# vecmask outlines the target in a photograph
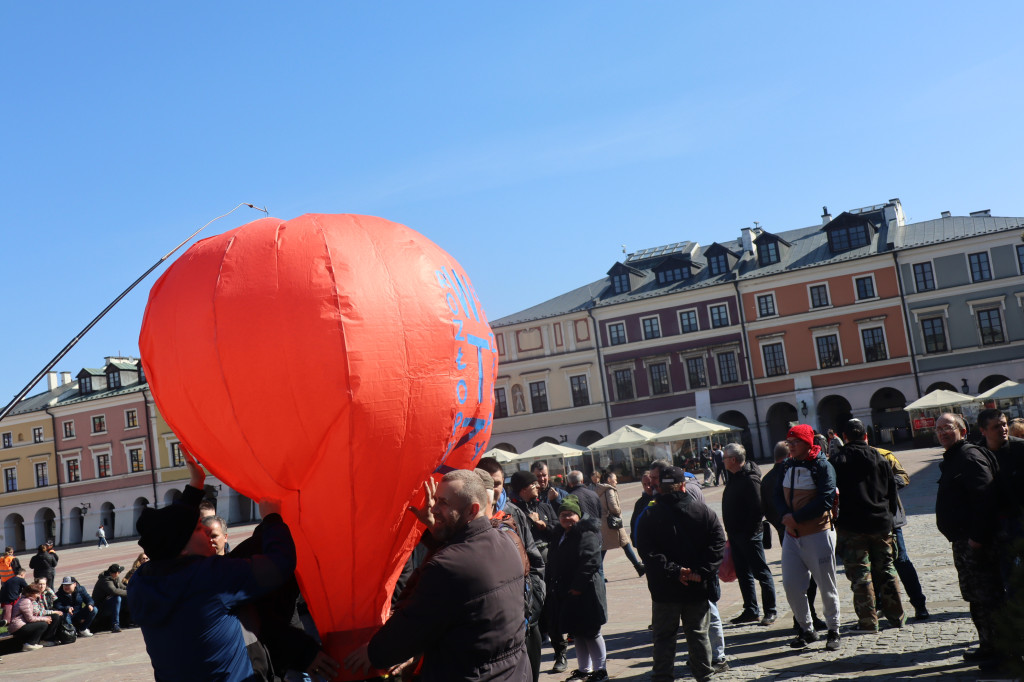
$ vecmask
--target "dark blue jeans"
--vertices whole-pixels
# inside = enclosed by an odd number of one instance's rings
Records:
[[[760,530],[749,538],[729,537],[737,579],[743,600],[743,610],[760,615],[758,603],[755,582],[760,583],[765,615],[777,614],[776,597],[773,577],[766,561],[762,540],[762,533]]]
[[[120,627],[119,622],[120,613],[122,598],[119,596],[110,596],[98,608],[98,614],[111,619],[112,627]]]
[[[83,606],[76,610],[74,614],[65,614],[65,619],[73,625],[78,631],[88,629],[96,618],[97,612],[95,608],[91,610],[87,606]]]
[[[912,606],[919,610],[925,608],[926,600],[922,590],[917,572],[907,553],[902,531],[902,528],[897,528],[895,532],[898,555],[894,559],[894,565]]]

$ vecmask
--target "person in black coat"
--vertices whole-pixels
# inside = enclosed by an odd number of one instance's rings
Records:
[[[50,544],[40,544],[37,552],[29,562],[29,566],[33,571],[34,578],[37,580],[41,578],[47,578],[47,584],[51,585],[55,584],[55,568],[59,560],[59,557]]]
[[[587,517],[595,519],[600,523],[604,521],[599,497],[591,490],[583,485],[583,473],[574,469],[567,476],[567,487],[568,493],[577,497],[582,513],[581,518]]]
[[[578,665],[575,676],[593,682],[607,679],[605,641],[600,631],[602,625],[607,622],[607,606],[604,580],[600,573],[602,543],[599,526],[600,519],[583,516],[578,497],[572,494],[565,498],[559,508],[559,526],[549,548],[546,580],[548,595],[549,622],[551,629],[574,636]]]

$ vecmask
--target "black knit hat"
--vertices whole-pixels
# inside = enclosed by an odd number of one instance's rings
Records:
[[[144,508],[135,527],[140,535],[138,543],[152,560],[166,559],[178,556],[187,544],[195,528],[199,518],[199,509],[180,504],[173,504],[159,509]]]
[[[512,493],[518,496],[519,492],[525,488],[537,482],[536,476],[532,473],[528,471],[517,471],[512,474],[509,487]]]

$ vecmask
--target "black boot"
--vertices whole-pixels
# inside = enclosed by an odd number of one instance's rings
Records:
[[[562,652],[555,651],[554,664],[550,672],[556,673],[560,673],[567,670],[567,660],[565,651],[560,651]]]

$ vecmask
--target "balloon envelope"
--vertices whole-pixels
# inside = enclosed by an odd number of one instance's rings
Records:
[[[172,264],[151,290],[140,337],[143,365],[158,407],[180,440],[215,476],[251,499],[279,499],[298,548],[298,579],[320,633],[348,633],[329,637],[331,653],[338,661],[385,620],[395,579],[420,535],[407,505],[423,501],[423,480],[434,472],[471,467],[489,439],[497,363],[493,335],[467,276],[449,255],[425,237],[404,226],[370,216],[308,214],[289,221],[265,218],[195,244]]]

